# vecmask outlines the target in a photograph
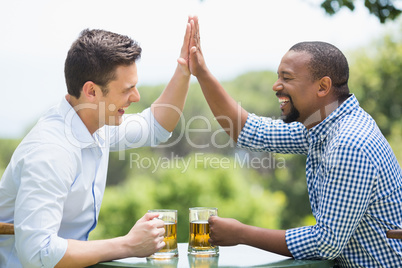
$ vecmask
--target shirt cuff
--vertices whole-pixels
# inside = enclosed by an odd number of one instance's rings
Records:
[[[57,236],[56,234],[52,234],[49,239],[49,243],[42,249],[40,254],[42,263],[44,268],[50,267],[54,267],[62,258],[67,250],[68,244],[67,240]]]
[[[117,141],[111,151],[116,151],[124,149],[135,148],[146,146],[154,147],[158,145],[163,142],[166,142],[170,137],[172,133],[163,128],[155,118],[152,113],[150,107],[138,114],[129,114],[124,116],[123,122],[118,128],[119,133],[118,134]]]
[[[150,115],[152,118],[151,122],[154,122],[155,128],[155,136],[159,143],[164,142],[165,142],[171,137],[172,133],[173,132],[170,132],[160,125],[160,124],[155,118],[153,114],[150,109],[151,108],[148,108]]]
[[[255,135],[252,135],[250,134],[250,130],[251,132],[255,127],[255,126],[259,124],[259,122],[260,118],[254,114],[250,113],[249,113],[245,124],[240,133],[237,140],[237,147],[242,148],[243,148],[243,146],[249,147],[247,146],[250,142],[250,138]]]
[[[308,226],[304,227],[296,228],[286,230],[286,240],[287,246],[292,255],[296,259],[316,259],[318,258],[315,253],[316,251],[316,242],[312,235],[312,226]]]

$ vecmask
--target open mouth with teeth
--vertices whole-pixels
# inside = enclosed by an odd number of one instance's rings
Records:
[[[279,97],[278,100],[280,104],[280,108],[283,109],[290,101],[291,100],[287,97]]]

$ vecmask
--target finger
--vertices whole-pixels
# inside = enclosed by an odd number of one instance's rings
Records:
[[[189,75],[191,74],[189,68],[190,61],[189,58],[190,57],[189,55],[187,59],[181,58],[177,59],[178,65],[179,63],[180,68],[184,74]]]
[[[199,50],[200,48],[200,34],[199,25],[199,21],[197,16],[194,16],[193,18],[195,29],[197,39],[196,37],[196,39],[198,47]]]
[[[192,47],[196,46],[197,42],[197,36],[198,32],[197,32],[194,20],[191,20],[190,22],[191,28],[191,32],[190,47]]]
[[[159,236],[164,237],[165,233],[165,228],[159,228]]]
[[[180,65],[187,66],[187,62],[184,58],[180,58],[178,59],[177,60],[177,61]]]
[[[156,228],[160,228],[164,229],[164,221],[157,218],[154,218],[152,222],[152,226]]]
[[[186,31],[184,37],[183,44],[180,53],[180,57],[185,59],[188,58],[189,48],[190,39],[191,33],[191,27],[190,23],[187,23],[186,27]]]
[[[192,48],[191,46],[190,53],[191,54],[195,54],[197,50],[197,47],[193,46]]]
[[[145,222],[153,219],[158,217],[160,215],[157,213],[146,213],[143,217],[138,220],[137,222]]]
[[[210,238],[209,240],[208,238],[208,242],[209,242],[211,246],[215,245],[219,245],[215,243],[217,242],[215,241],[214,240]]]
[[[165,247],[166,243],[165,244],[164,240],[163,240],[157,244],[157,247],[158,251],[164,247]]]
[[[211,216],[208,218],[208,222],[209,224],[213,224],[218,218],[218,216],[213,216],[215,215]]]
[[[147,213],[145,214],[145,218],[148,220],[152,220],[159,217],[159,213],[151,212],[153,213]]]

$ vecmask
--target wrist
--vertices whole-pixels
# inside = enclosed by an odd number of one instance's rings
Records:
[[[247,229],[247,225],[244,224],[240,222],[239,223],[235,231],[236,234],[237,232],[238,241],[236,241],[238,245],[239,244],[247,244],[247,234],[246,236]]]
[[[176,74],[178,74],[183,77],[186,78],[190,78],[191,76],[191,75],[190,71],[186,65],[183,65],[179,63],[178,62],[176,70]]]
[[[199,81],[211,79],[213,76],[212,74],[206,66],[204,67],[199,69],[196,74],[193,75],[199,80],[197,81]]]
[[[114,238],[111,239],[112,241],[111,247],[114,248],[118,255],[117,257],[118,259],[123,258],[132,257],[133,253],[131,251],[129,240],[127,237],[128,236],[122,236]]]

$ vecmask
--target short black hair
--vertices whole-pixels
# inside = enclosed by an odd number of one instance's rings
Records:
[[[67,55],[64,69],[67,88],[70,95],[79,99],[83,85],[89,80],[100,86],[104,95],[108,94],[107,84],[111,81],[115,79],[115,72],[117,67],[130,65],[140,59],[142,50],[138,43],[129,37],[115,33],[103,30],[93,30],[85,29],[80,34],[78,38],[72,45]]]
[[[321,79],[322,77],[326,76],[330,77],[332,81],[332,85],[339,100],[345,100],[349,95],[348,81],[349,77],[349,68],[347,60],[343,53],[338,48],[331,44],[325,42],[315,41],[309,42],[300,42],[291,47],[290,50],[298,52],[305,52],[311,55],[311,59],[308,65],[313,80]]]

